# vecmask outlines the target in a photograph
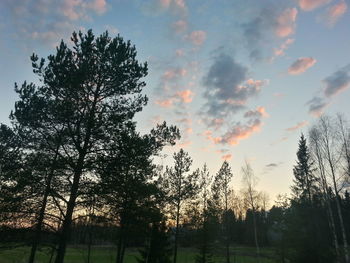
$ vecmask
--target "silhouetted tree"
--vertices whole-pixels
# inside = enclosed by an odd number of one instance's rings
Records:
[[[314,194],[318,192],[317,180],[313,173],[314,169],[313,168],[313,164],[307,144],[306,139],[302,133],[299,142],[299,147],[297,153],[297,163],[294,167],[293,171],[294,177],[292,189],[293,193],[297,199],[307,199],[312,204],[312,198]]]
[[[225,237],[226,261],[228,263],[230,262],[230,248],[229,225],[228,200],[230,192],[230,187],[229,185],[232,179],[233,175],[230,167],[227,161],[224,161],[221,167],[215,177],[213,182],[212,187],[213,202],[220,208],[222,212],[221,216],[222,216],[223,229],[222,229]]]
[[[181,210],[185,203],[189,200],[195,196],[197,189],[197,184],[198,172],[190,173],[190,169],[192,164],[192,160],[188,153],[181,149],[178,153],[174,153],[173,157],[174,159],[174,167],[167,167],[165,172],[163,181],[165,190],[167,194],[170,206],[174,208],[175,226],[174,254],[173,262],[176,263],[177,261],[178,238],[179,234],[179,226],[181,215]]]
[[[141,111],[148,99],[144,96],[139,94],[145,85],[140,79],[147,75],[147,64],[140,64],[136,58],[136,49],[129,42],[125,42],[119,35],[115,38],[110,38],[107,32],[96,38],[90,29],[86,34],[74,32],[72,36],[73,47],[69,48],[63,40],[58,47],[55,54],[48,56],[48,63],[43,59],[39,60],[36,54],[31,57],[34,73],[38,75],[42,85],[39,86],[25,83],[16,90],[20,97],[13,115],[14,119],[23,124],[28,131],[32,130],[45,132],[41,137],[50,139],[51,131],[58,129],[65,135],[59,157],[64,159],[69,171],[65,176],[69,182],[68,199],[65,206],[64,218],[59,238],[56,263],[63,263],[68,238],[75,206],[80,193],[82,180],[89,179],[82,176],[90,171],[95,158],[102,151],[101,146],[105,140],[109,140],[110,135],[122,129],[133,117],[136,112]],[[32,107],[33,103],[37,107]]]

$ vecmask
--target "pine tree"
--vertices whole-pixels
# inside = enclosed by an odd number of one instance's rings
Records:
[[[173,262],[176,263],[177,261],[177,255],[179,232],[179,227],[181,215],[181,211],[184,205],[187,201],[192,199],[196,195],[197,187],[198,170],[190,174],[190,170],[192,163],[192,159],[187,152],[185,152],[182,148],[178,153],[174,153],[173,157],[175,162],[174,167],[172,168],[167,167],[164,180],[164,187],[166,190],[170,206],[174,208],[174,216],[176,224],[175,227],[174,254]]]
[[[314,194],[318,191],[317,182],[317,178],[313,174],[314,169],[313,168],[313,163],[310,154],[306,139],[302,133],[299,141],[299,145],[297,153],[297,163],[294,167],[293,171],[294,175],[294,186],[293,184],[292,189],[294,196],[298,199],[306,199],[311,203]]]

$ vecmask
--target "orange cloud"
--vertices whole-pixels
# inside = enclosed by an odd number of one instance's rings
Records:
[[[190,141],[183,141],[185,142],[181,142],[176,145],[181,148],[185,148],[191,145],[193,143]]]
[[[327,23],[330,26],[332,26],[346,13],[347,9],[347,5],[345,1],[343,0],[329,8],[327,11],[326,17]]]
[[[295,29],[295,23],[297,15],[298,12],[296,8],[286,8],[282,13],[277,19],[277,25],[275,31],[276,35],[281,38],[286,37],[294,33]]]
[[[307,121],[303,121],[298,123],[294,126],[290,127],[285,130],[287,131],[294,131],[299,129],[309,124],[309,122]]]
[[[180,91],[175,94],[180,98],[181,101],[185,103],[189,103],[192,102],[194,94],[191,90],[183,90],[185,91]]]
[[[316,62],[316,59],[315,59],[311,57],[302,57],[298,59],[289,67],[288,72],[289,74],[293,75],[297,75],[303,73],[308,69],[313,66]]]
[[[223,155],[221,158],[224,160],[231,160],[233,156],[231,155],[233,154],[225,154],[227,155]]]
[[[197,46],[199,46],[203,44],[206,39],[206,35],[207,35],[205,31],[199,30],[197,31],[193,31],[188,37],[191,43]]]
[[[331,2],[333,0],[299,0],[298,3],[299,3],[299,7],[304,11],[311,11],[319,7],[327,4]]]
[[[174,79],[178,77],[182,77],[186,75],[187,74],[187,70],[183,68],[172,68],[167,70],[166,70],[163,74],[162,78],[165,80],[170,80]]]
[[[173,102],[173,98],[169,98],[171,99],[165,99],[163,100],[159,99],[161,100],[156,100],[155,103],[160,106],[166,108],[172,107],[174,100]]]
[[[240,142],[238,141],[249,138],[252,134],[259,131],[263,123],[259,120],[257,120],[251,124],[246,126],[242,126],[238,125],[232,128],[232,130],[226,133],[220,141],[220,143],[227,143],[231,145],[236,145]]]

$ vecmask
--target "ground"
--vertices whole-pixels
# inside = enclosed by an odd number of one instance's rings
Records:
[[[9,250],[0,250],[0,263],[24,263],[28,259],[29,247],[23,247],[23,246]],[[90,263],[114,263],[115,259],[116,249],[112,247],[94,247],[91,253]],[[254,256],[255,249],[248,247],[237,247],[232,249],[232,263],[254,263],[258,261]],[[87,263],[87,249],[82,247],[68,247],[65,259],[65,263]],[[195,263],[194,259],[197,252],[192,248],[180,248],[178,256],[178,263]],[[274,249],[270,248],[263,248],[261,254],[262,252],[263,257],[259,263],[276,263],[277,261],[273,259],[274,257]],[[137,249],[129,249],[127,251],[124,263],[137,263],[136,257],[139,256]],[[36,262],[39,263],[48,263],[50,258],[50,252],[48,248],[40,250]],[[221,263],[225,262],[223,257],[218,255],[214,257],[216,263]]]

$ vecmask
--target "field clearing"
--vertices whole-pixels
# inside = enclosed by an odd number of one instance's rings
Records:
[[[28,259],[30,248],[25,246],[6,250],[0,250],[0,263],[25,263]],[[115,263],[116,248],[112,247],[94,247],[91,251],[90,263]],[[254,257],[255,249],[250,247],[236,247],[231,249],[232,254],[231,259],[231,263],[254,263],[258,260]],[[65,259],[65,263],[88,263],[88,252],[86,248],[78,247],[68,247]],[[197,253],[196,249],[190,248],[180,248],[178,254],[178,263],[194,263]],[[262,253],[261,263],[277,263],[274,259],[274,250],[271,248],[263,248],[261,253]],[[36,261],[38,263],[49,263],[51,253],[49,248],[44,248],[37,254]],[[137,263],[137,258],[139,254],[137,249],[127,249],[124,262],[127,263]],[[216,263],[224,263],[225,261],[224,257],[215,254],[213,258]]]

